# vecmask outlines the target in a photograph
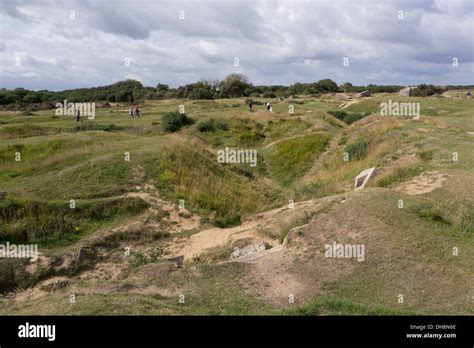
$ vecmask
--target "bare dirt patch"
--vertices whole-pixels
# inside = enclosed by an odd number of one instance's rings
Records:
[[[186,262],[190,261],[216,248],[229,247],[237,241],[245,240],[249,243],[260,241],[264,241],[271,246],[275,246],[279,243],[276,237],[277,233],[266,233],[266,229],[272,229],[278,232],[284,222],[285,217],[291,217],[300,210],[312,204],[312,201],[295,202],[293,208],[289,208],[285,206],[268,211],[257,215],[238,226],[229,228],[222,228],[216,227],[200,231],[188,237],[180,238],[175,238],[167,247],[167,254],[174,256],[183,255]]]
[[[357,99],[353,99],[349,100],[343,103],[338,106],[339,108],[344,109],[352,105],[360,103],[363,100]]]
[[[433,191],[438,188],[442,187],[444,183],[451,175],[447,174],[442,174],[437,171],[428,171],[424,172],[410,181],[405,183],[402,183],[396,190],[412,195],[424,194]]]

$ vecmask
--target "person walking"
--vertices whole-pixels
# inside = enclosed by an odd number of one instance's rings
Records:
[[[130,117],[134,118],[134,117],[133,113],[134,115],[133,108],[131,108],[130,107],[129,112],[128,118],[132,118]]]
[[[80,110],[77,110],[76,113],[76,122],[79,122],[80,120]]]

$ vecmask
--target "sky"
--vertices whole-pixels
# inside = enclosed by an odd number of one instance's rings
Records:
[[[275,0],[232,1],[92,0],[0,0],[0,87],[56,90],[107,85],[125,79],[136,79],[148,87],[163,83],[175,87],[200,80],[219,80],[232,73],[245,74],[254,85],[290,85],[297,82],[314,82],[327,77],[339,83],[350,82],[355,85],[380,84],[412,85],[423,83],[442,85],[474,84],[474,0]]]

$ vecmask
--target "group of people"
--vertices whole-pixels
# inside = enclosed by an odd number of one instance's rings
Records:
[[[248,102],[249,112],[254,112],[254,105],[255,105],[253,101],[251,100]],[[270,102],[267,102],[266,105],[266,110],[270,112],[273,112],[272,105]]]
[[[139,106],[135,106],[131,108],[130,107],[129,114],[128,118],[134,118],[132,119],[139,118],[140,118],[140,111],[138,107]]]

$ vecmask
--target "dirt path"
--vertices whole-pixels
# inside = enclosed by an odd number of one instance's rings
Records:
[[[428,193],[438,188],[442,187],[443,183],[452,175],[446,174],[442,174],[436,171],[427,171],[412,179],[411,181],[403,183],[395,190],[401,191],[411,195],[415,195]]]
[[[203,230],[188,237],[174,239],[171,244],[167,247],[167,252],[171,257],[180,256],[184,256],[184,261],[190,261],[199,256],[204,254],[214,248],[230,246],[235,241],[240,240],[265,241],[268,245],[273,246],[279,244],[278,240],[272,238],[259,232],[259,228],[265,225],[271,225],[273,221],[276,217],[280,217],[283,212],[289,208],[286,204],[285,206],[270,210],[256,215],[239,226],[227,228],[223,228],[215,227]],[[302,209],[314,201],[306,201],[296,202],[293,209]]]
[[[343,103],[338,106],[339,108],[344,109],[352,105],[360,103],[362,101],[359,99],[350,99],[352,100],[348,100],[348,101]]]

